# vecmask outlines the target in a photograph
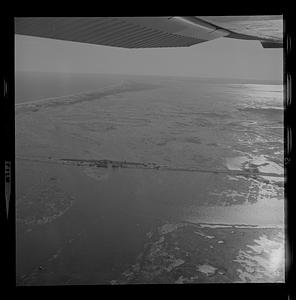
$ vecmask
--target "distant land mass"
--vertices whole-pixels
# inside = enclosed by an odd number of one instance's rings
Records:
[[[59,72],[36,71],[32,70],[33,71],[25,71],[19,70],[21,71],[16,71],[16,74],[39,74],[37,73],[52,75],[56,74],[58,76],[103,76],[110,77],[114,76],[118,77],[123,76],[127,78],[131,77],[154,78],[170,78],[184,80],[184,79],[191,80],[197,80],[201,82],[225,83],[253,84],[262,84],[275,85],[279,85],[283,84],[283,80],[260,79],[244,78],[236,78],[214,77],[191,76],[173,75],[167,75],[145,74],[135,74],[113,73],[82,73],[84,72],[79,73]]]

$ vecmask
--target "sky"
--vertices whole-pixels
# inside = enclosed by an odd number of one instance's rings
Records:
[[[258,41],[250,41],[227,38],[221,38],[189,47],[171,48],[137,49],[129,49],[87,44],[74,42],[18,35],[15,35],[15,71],[35,71],[81,73],[106,73],[152,75],[158,75],[227,78],[281,81],[283,76],[283,49],[264,49]]]

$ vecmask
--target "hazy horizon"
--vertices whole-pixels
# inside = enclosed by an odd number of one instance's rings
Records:
[[[120,74],[131,75],[160,76],[214,78],[224,78],[238,80],[283,81],[283,49],[265,49],[256,41],[237,40],[228,38],[222,38],[199,44],[190,47],[170,48],[129,49],[87,44],[36,37],[15,35],[15,72],[34,71],[68,73]]]
[[[227,83],[233,82],[235,83],[237,82],[242,83],[244,80],[246,84],[252,82],[260,84],[268,84],[283,85],[283,78],[279,79],[258,79],[244,78],[222,77],[214,77],[187,75],[173,75],[167,74],[169,75],[148,74],[130,73],[131,74],[123,73],[115,73],[109,72],[111,73],[101,72],[72,72],[62,71],[30,70],[15,70],[15,74],[22,73],[45,73],[50,74],[73,75],[103,75],[110,76],[108,75],[121,76],[128,76],[155,77],[159,77],[163,78],[167,77],[178,78],[203,80],[218,81],[223,81]]]

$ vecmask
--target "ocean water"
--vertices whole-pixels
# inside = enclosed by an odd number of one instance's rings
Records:
[[[75,94],[87,91],[96,90],[112,84],[117,81],[120,76],[112,76],[104,74],[88,74],[66,73],[42,72],[15,72],[15,103],[20,103],[30,101],[34,101],[48,98],[64,96]]]
[[[208,272],[201,272],[204,266],[211,270],[219,270],[219,266],[208,266],[209,259],[217,259],[216,252],[209,252],[213,257],[204,256],[204,261],[199,261],[197,271],[206,274],[210,279],[225,282],[229,280],[273,281],[282,280],[282,273],[270,277],[266,272],[256,274],[248,267],[246,260],[252,260],[247,246],[269,238],[272,230],[284,230],[283,147],[283,85],[249,84],[201,80],[190,78],[158,77],[148,76],[38,74],[17,75],[16,86],[16,137],[17,239],[17,284],[90,284],[113,283],[132,271],[127,272],[132,265],[156,264],[146,249],[147,239],[156,228],[171,227],[176,239],[181,222],[197,223],[200,231],[210,224],[215,232],[200,234],[205,237],[220,235],[231,241],[231,231],[226,234],[222,230],[236,230],[239,237],[232,247],[238,252],[230,258],[227,243],[219,242],[220,256],[229,259],[229,277],[217,278]],[[96,168],[89,160],[108,160],[147,165],[154,164],[155,168]],[[174,254],[176,259],[167,269],[171,275],[184,259]],[[141,272],[137,271],[138,280],[149,281]],[[186,271],[177,281],[184,281]],[[64,164],[63,158],[73,162]],[[241,238],[244,234],[253,240]],[[263,245],[274,245],[274,241]],[[166,239],[162,238],[157,247]]]

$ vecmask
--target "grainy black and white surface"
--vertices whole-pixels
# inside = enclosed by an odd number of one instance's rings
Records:
[[[283,110],[283,85],[215,83],[186,78],[145,77],[100,75],[101,85],[98,89],[69,96],[50,98],[41,101],[16,103],[17,265],[17,285],[171,283],[284,282],[284,243]]]

